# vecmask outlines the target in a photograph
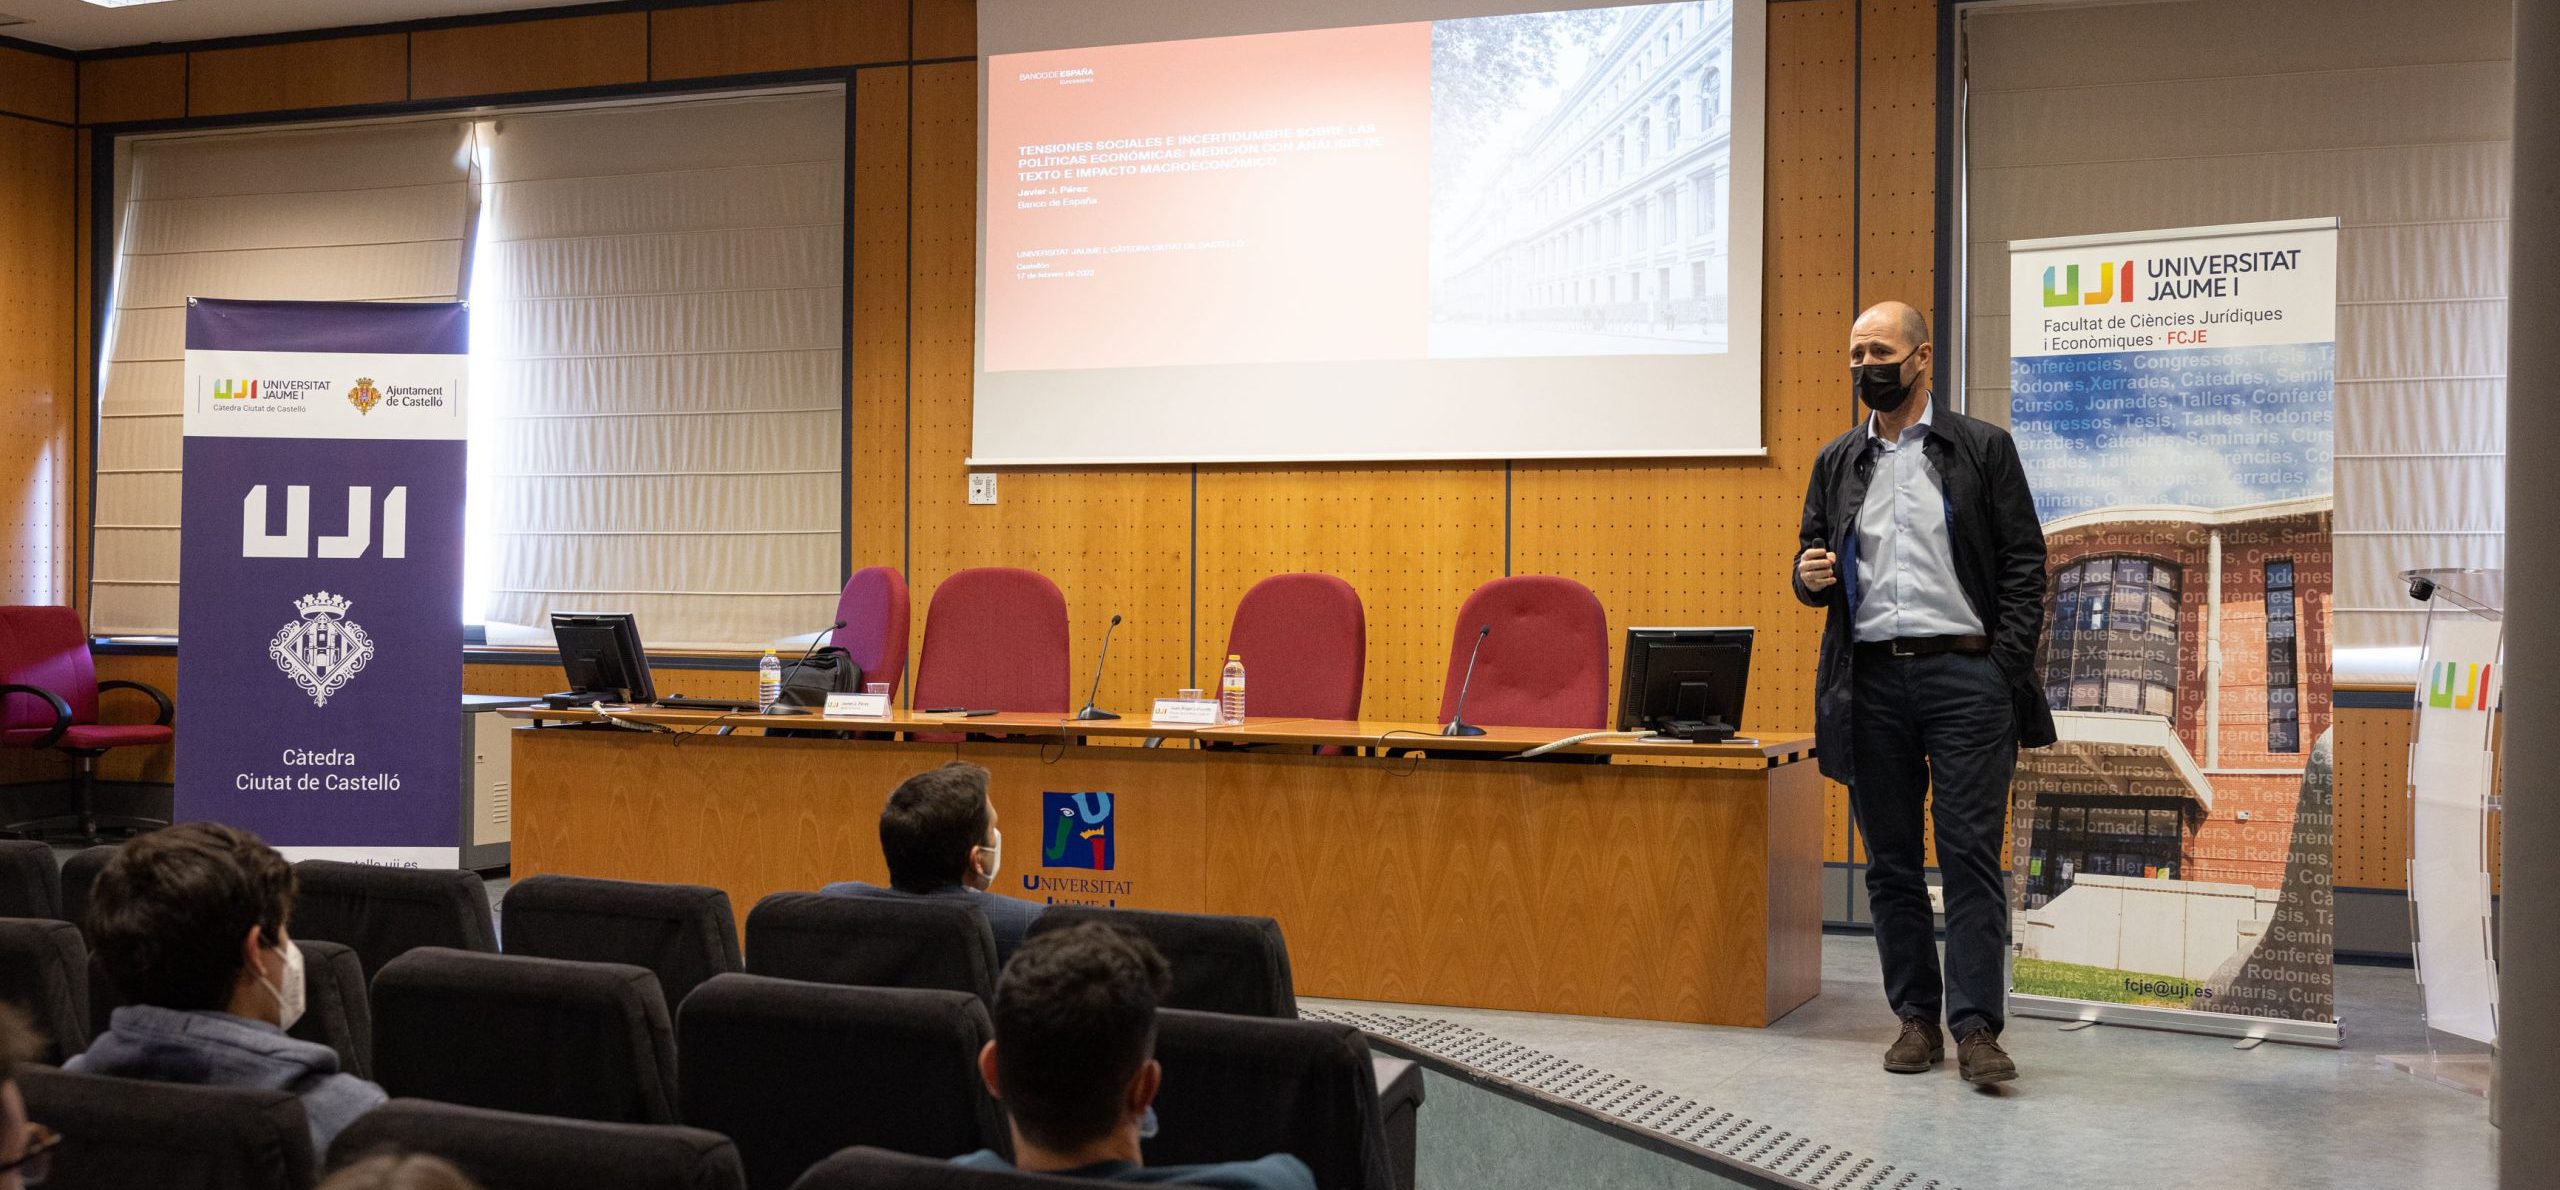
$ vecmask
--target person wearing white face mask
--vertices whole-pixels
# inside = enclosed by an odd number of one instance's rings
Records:
[[[287,928],[297,884],[290,864],[251,833],[212,823],[186,823],[139,837],[121,846],[93,885],[86,931],[122,1006],[114,1009],[108,1031],[65,1067],[83,1073],[181,1083],[286,1090],[302,1098],[316,1153],[324,1153],[339,1130],[387,1099],[380,1086],[341,1072],[335,1050],[285,1034],[304,1012],[305,986],[301,955]]]
[[[987,920],[995,941],[999,966],[1007,962],[1045,906],[991,892],[1002,861],[1002,837],[988,792],[989,772],[980,765],[955,761],[906,779],[892,792],[879,822],[880,840],[892,881],[887,888],[856,881],[828,885],[820,891],[844,896],[953,898],[968,901]]]

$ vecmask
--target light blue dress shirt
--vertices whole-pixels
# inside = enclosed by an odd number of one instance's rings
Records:
[[[1876,415],[1871,412],[1865,429],[1877,459],[1856,521],[1858,602],[1853,619],[1853,638],[1859,642],[1948,635],[1980,635],[1984,628],[1965,597],[1954,567],[1948,509],[1941,481],[1923,448],[1934,417],[1934,397],[1924,393],[1921,417],[1890,442],[1877,433]]]

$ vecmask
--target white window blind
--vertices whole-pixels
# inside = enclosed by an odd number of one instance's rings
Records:
[[[545,637],[551,611],[633,611],[651,646],[753,647],[823,628],[842,581],[844,96],[830,92],[650,104],[494,118],[481,125],[487,156],[486,229],[475,301],[474,514],[491,642]]]
[[[129,141],[101,393],[91,605],[92,631],[121,635],[172,635],[177,626],[184,315],[186,298],[452,301],[464,291],[474,199],[466,123],[444,121]]]
[[[2411,567],[2498,566],[2502,556],[2508,233],[2513,76],[2511,0],[2221,0],[1965,10],[1966,389],[1970,410],[2005,423],[2008,404],[2007,244],[2011,239],[2333,215],[2340,217],[2334,626],[2340,678],[2382,676],[2349,655],[2390,656],[2418,645],[2423,618],[2395,575]],[[2269,70],[2269,46],[2281,46],[2287,66]]]

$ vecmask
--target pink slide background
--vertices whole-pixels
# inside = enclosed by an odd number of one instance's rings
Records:
[[[1406,24],[998,56],[989,61],[984,367],[996,371],[1423,357],[1426,353],[1431,26]],[[1275,167],[1020,181],[1019,150],[1024,145],[1333,125],[1374,125],[1377,146],[1278,153]],[[1031,280],[1020,272],[1023,251],[1241,239],[1238,247],[1041,258],[1051,277]],[[1027,73],[1091,70],[1085,82],[1021,78]],[[1090,205],[1020,208],[1052,199],[1094,200]]]

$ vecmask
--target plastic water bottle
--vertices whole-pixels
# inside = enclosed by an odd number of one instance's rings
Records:
[[[781,689],[781,664],[774,650],[767,648],[758,664],[757,702],[759,713],[771,713],[777,704]]]
[[[1220,686],[1220,713],[1223,721],[1231,724],[1243,722],[1246,714],[1246,679],[1245,668],[1238,655],[1230,654],[1222,671]]]

